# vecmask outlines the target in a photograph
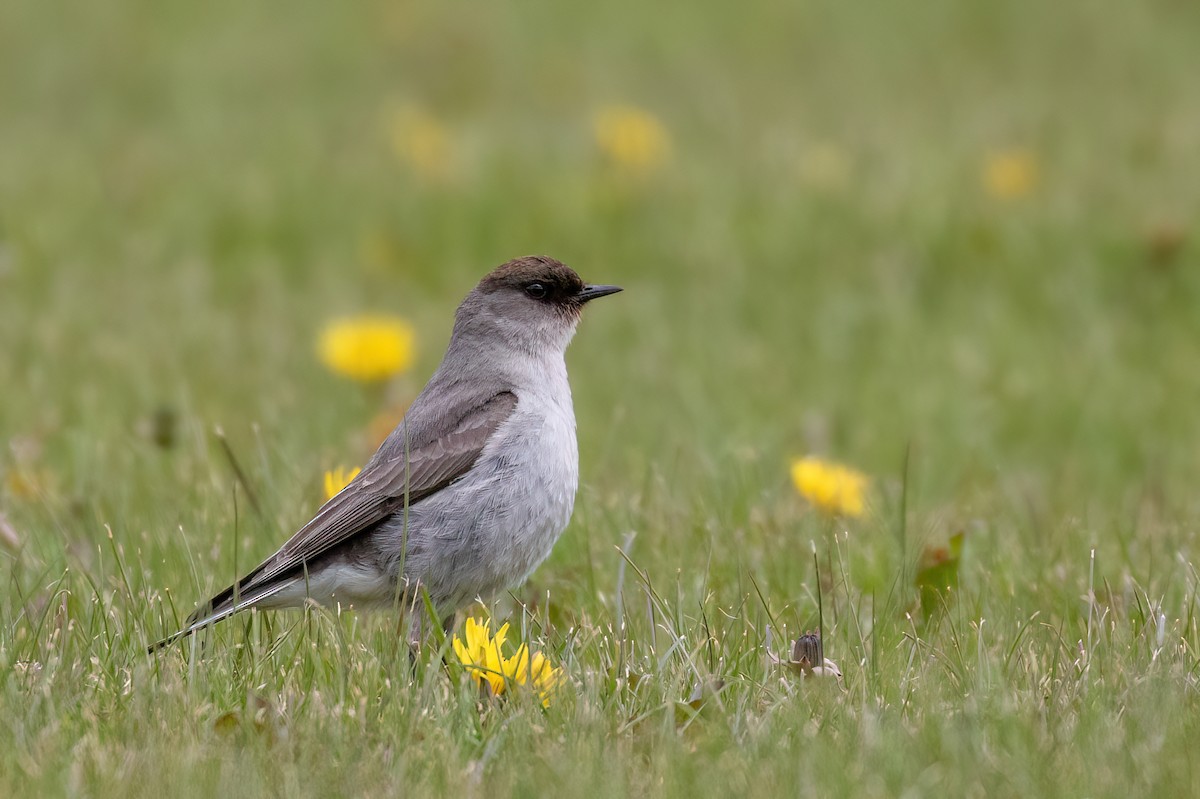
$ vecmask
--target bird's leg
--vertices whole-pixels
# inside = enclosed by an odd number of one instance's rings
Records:
[[[414,663],[419,657],[424,644],[436,645],[433,634],[433,627],[427,613],[414,611],[409,617],[406,638],[410,652],[410,657]],[[455,624],[455,616],[452,612],[441,618],[439,623],[444,636],[447,640],[452,634]],[[446,662],[446,653],[442,653],[442,661]]]
[[[426,612],[413,612],[408,623],[407,641],[412,649],[417,650],[425,643],[435,644],[439,643],[433,636],[435,626],[431,623]],[[449,638],[455,627],[455,616],[452,612],[441,618],[438,622],[444,638]]]
[[[424,614],[420,612],[410,612],[407,636],[407,641],[414,659],[419,654],[424,638]]]
[[[398,613],[397,634],[404,634],[410,650],[410,659],[415,663],[420,651],[424,636],[423,618],[425,614],[419,599],[420,595],[419,586],[411,584],[406,576],[401,576],[397,582],[395,591],[394,608]]]

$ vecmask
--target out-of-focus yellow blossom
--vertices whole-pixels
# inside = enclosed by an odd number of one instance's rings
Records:
[[[7,472],[5,483],[9,493],[15,498],[29,500],[43,498],[53,493],[54,485],[54,475],[45,469],[14,467]]]
[[[393,112],[390,121],[390,136],[394,152],[400,161],[421,177],[430,180],[440,180],[446,178],[451,170],[453,155],[452,137],[444,124],[429,112],[413,107],[405,107]]]
[[[1039,176],[1039,171],[1036,156],[1031,151],[1023,149],[1012,149],[991,153],[985,160],[982,176],[983,188],[991,197],[1002,200],[1015,200],[1026,196],[1036,188]]]
[[[660,167],[669,159],[671,151],[670,135],[662,123],[648,111],[632,106],[607,106],[596,112],[593,119],[593,129],[597,147],[609,161],[619,168],[635,173],[649,173]]]
[[[321,331],[318,341],[318,353],[322,362],[335,373],[364,382],[380,382],[405,371],[412,365],[415,357],[415,332],[409,323],[397,317],[369,315],[333,320]]]
[[[852,167],[851,159],[846,150],[831,142],[820,142],[807,147],[800,155],[798,166],[800,178],[805,184],[822,189],[841,189],[848,184]]]
[[[500,695],[513,685],[527,687],[535,691],[544,707],[549,707],[550,695],[561,677],[561,669],[553,667],[547,657],[541,652],[531,654],[527,644],[521,644],[514,656],[508,658],[504,657],[503,648],[509,628],[508,622],[501,626],[493,637],[490,633],[490,622],[469,617],[464,626],[464,641],[456,635],[451,643],[458,658],[477,685],[487,684],[492,695]]]
[[[324,473],[324,483],[325,501],[327,502],[339,493],[360,473],[361,469],[357,467],[348,470],[340,466]]]
[[[849,467],[810,456],[794,461],[791,468],[791,476],[796,489],[812,505],[827,514],[854,517],[864,514],[868,478],[863,474]]]

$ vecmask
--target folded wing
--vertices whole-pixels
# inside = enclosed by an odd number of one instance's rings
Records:
[[[475,464],[490,438],[512,413],[518,400],[510,391],[499,391],[436,413],[425,413],[417,404],[362,471],[346,488],[327,502],[309,522],[293,535],[278,551],[237,582],[212,598],[190,617],[184,629],[150,647],[151,651],[267,598],[291,582],[295,576],[334,549],[369,530],[382,521],[442,489],[466,473]]]

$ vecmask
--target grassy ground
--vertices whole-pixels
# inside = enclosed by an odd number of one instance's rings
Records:
[[[1200,17],[1194,4],[978,3],[521,3],[518,9],[406,3],[73,4],[19,0],[0,11],[0,472],[0,795],[135,796],[509,794],[1193,795],[1200,792],[1200,631],[1196,548],[1200,531],[1200,265],[1195,241],[1200,169]],[[251,617],[222,626],[199,647],[142,653],[202,597],[269,552],[320,504],[322,470],[366,458],[372,417],[412,396],[438,362],[455,303],[490,266],[529,251],[551,254],[627,292],[592,308],[570,353],[584,480],[573,522],[549,561],[494,612],[561,663],[567,678],[546,711],[528,697],[487,705],[464,677],[409,659],[390,618],[318,613]],[[315,333],[331,315],[367,309],[402,313],[421,331],[419,364],[384,395],[325,373],[312,352]],[[789,460],[816,451],[872,475],[872,510],[862,518],[832,522],[805,506],[788,481]],[[596,149],[591,117],[613,103],[646,108],[670,137],[652,163],[621,167]],[[844,683],[798,679],[769,661],[820,617]],[[922,568],[960,531],[964,550],[941,570],[921,605]],[[252,512],[213,433],[222,428],[262,506]],[[154,443],[155,419],[175,418],[173,445]]]

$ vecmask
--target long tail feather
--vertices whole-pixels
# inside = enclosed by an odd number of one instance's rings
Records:
[[[148,646],[147,653],[152,654],[158,650],[192,634],[199,630],[217,623],[242,610],[248,609],[267,599],[287,587],[292,581],[282,580],[261,588],[243,596],[239,596],[236,603],[232,600],[233,587],[221,592],[190,615],[181,630]]]

